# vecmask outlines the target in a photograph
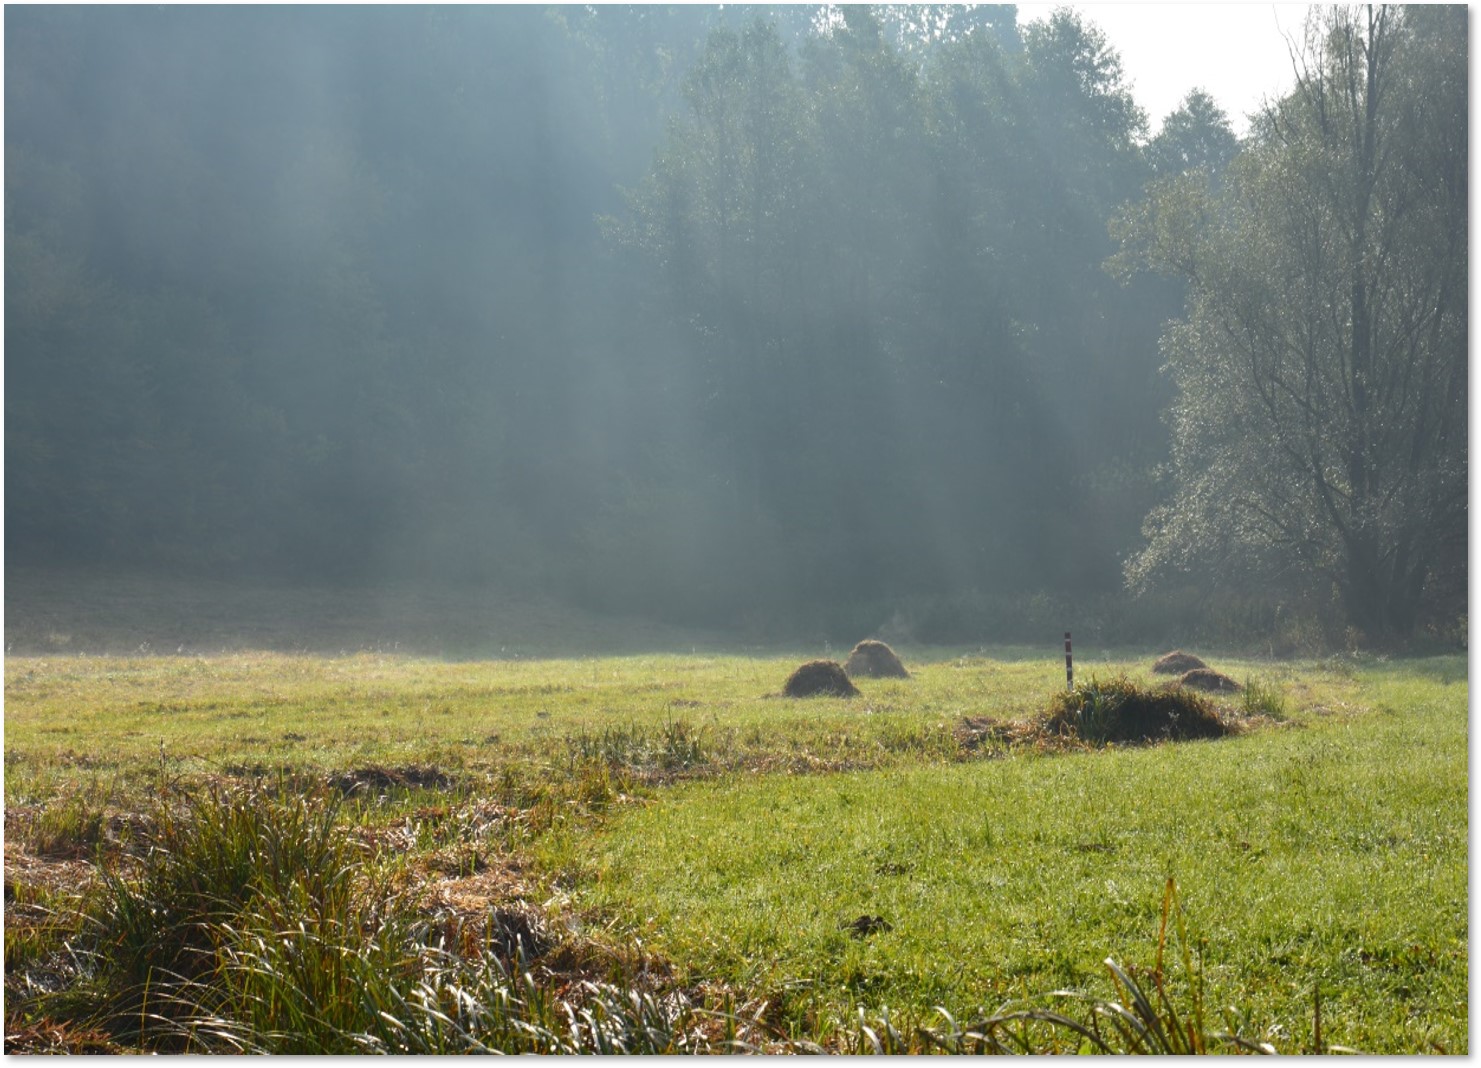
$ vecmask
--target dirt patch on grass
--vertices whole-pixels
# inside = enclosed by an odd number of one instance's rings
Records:
[[[893,926],[888,920],[881,916],[864,914],[851,921],[842,924],[841,929],[848,931],[851,937],[862,940],[875,934],[893,931]]]
[[[831,660],[814,660],[799,666],[789,677],[783,687],[784,696],[795,698],[821,696],[852,697],[860,694],[841,665]]]
[[[895,678],[910,678],[909,673],[889,644],[876,640],[866,640],[858,643],[851,652],[845,665],[845,671],[850,677]]]
[[[347,795],[358,792],[372,793],[398,789],[447,789],[455,783],[452,777],[435,766],[413,766],[394,768],[370,766],[329,776],[328,783],[330,787]]]
[[[7,839],[4,846],[4,894],[6,923],[11,924],[23,919],[21,906],[16,904],[18,897],[24,894],[33,894],[39,890],[51,894],[71,895],[84,892],[91,886],[97,875],[97,866],[90,861],[81,859],[61,859],[36,856],[18,843]]]
[[[953,735],[959,747],[967,753],[1002,750],[1022,740],[1026,732],[1031,729],[1029,725],[1019,722],[1004,722],[991,717],[980,717],[966,716],[953,729]]]

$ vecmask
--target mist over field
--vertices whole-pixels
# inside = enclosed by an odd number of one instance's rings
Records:
[[[5,548],[8,642],[59,648],[111,640],[72,632],[98,614],[99,581],[175,612],[190,590],[334,589],[353,599],[406,590],[645,619],[655,626],[849,642],[877,631],[919,643],[1045,639],[1072,625],[1108,642],[1161,641],[1199,632],[1286,652],[1332,642],[1454,641],[1466,616],[1467,15],[1464,7],[1324,11],[1293,44],[1307,75],[1239,138],[1197,85],[1171,115],[1144,115],[1091,12],[1026,17],[1011,6],[760,7],[9,6],[5,12]],[[212,640],[251,641],[214,617],[199,624]],[[392,633],[377,622],[343,639],[374,642]]]
[[[441,1054],[1467,1052],[1469,1039],[1468,332],[1468,8],[1442,5],[1283,9],[1291,66],[1254,116],[1230,116],[1195,83],[1165,115],[1139,108],[1130,70],[1085,10],[999,5],[10,5],[5,8],[4,1053]]]

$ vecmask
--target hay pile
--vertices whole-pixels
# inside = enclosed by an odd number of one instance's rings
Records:
[[[1181,675],[1196,669],[1205,669],[1208,665],[1197,656],[1180,650],[1175,650],[1164,655],[1157,660],[1152,667],[1154,673],[1162,674]]]
[[[894,678],[910,678],[909,672],[888,644],[877,640],[865,640],[858,643],[851,652],[845,666],[846,673],[851,677]]]
[[[789,677],[783,687],[783,694],[788,697],[834,696],[843,697],[857,696],[860,692],[853,684],[842,666],[833,660],[814,660],[801,665]]]
[[[1238,692],[1243,690],[1243,686],[1228,676],[1208,668],[1198,668],[1186,672],[1177,680],[1180,686],[1208,692]]]

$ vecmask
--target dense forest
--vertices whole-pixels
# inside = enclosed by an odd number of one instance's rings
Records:
[[[1189,611],[1266,628],[1296,612],[1377,641],[1453,623],[1466,612],[1467,13],[1464,7],[1321,9],[1292,49],[1298,87],[1266,107],[1242,141],[1212,99],[1194,87],[1174,114],[1149,118],[1135,105],[1117,55],[1088,17],[1065,9],[1026,23],[1012,6],[758,7],[9,6],[5,13],[6,565],[101,566],[256,579],[479,584],[696,623],[868,628],[895,617],[923,641],[1014,636],[1045,605],[1095,603],[1125,623]]]

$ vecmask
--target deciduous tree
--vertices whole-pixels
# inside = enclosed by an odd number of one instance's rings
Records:
[[[1324,9],[1311,24],[1296,64],[1297,88],[1265,112],[1223,191],[1213,192],[1196,176],[1159,185],[1150,209],[1128,224],[1123,236],[1153,267],[1185,275],[1191,285],[1187,316],[1165,334],[1164,353],[1176,381],[1174,497],[1147,520],[1148,546],[1127,567],[1135,585],[1196,564],[1226,575],[1335,584],[1349,622],[1376,641],[1409,635],[1446,570],[1463,569],[1467,523],[1467,126],[1465,9]]]

